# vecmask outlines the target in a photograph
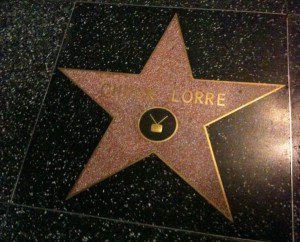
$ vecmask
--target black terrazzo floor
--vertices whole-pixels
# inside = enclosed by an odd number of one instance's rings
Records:
[[[115,1],[79,2],[75,4],[71,1],[14,1],[2,1],[0,6],[1,80],[0,98],[1,112],[1,174],[0,209],[1,241],[281,241],[300,241],[300,12],[299,0],[283,1],[130,1]],[[156,156],[152,155],[69,200],[65,198],[111,121],[111,117],[85,94],[58,71],[57,67],[67,67],[129,73],[139,73],[175,13],[178,15],[193,74],[198,79],[285,84],[285,88],[240,110],[210,126],[209,131],[216,160],[233,215],[233,222],[229,221]]]

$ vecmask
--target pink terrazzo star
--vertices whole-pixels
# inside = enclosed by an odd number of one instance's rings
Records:
[[[62,72],[113,117],[112,122],[69,193],[68,199],[137,162],[152,153],[155,154],[211,204],[232,222],[232,215],[214,156],[206,126],[282,88],[284,85],[253,83],[245,83],[209,80],[202,80],[193,78],[186,50],[177,15],[175,15],[140,74],[132,74],[60,68]],[[154,107],[162,107],[172,111],[178,121],[178,128],[174,136],[163,142],[155,142],[145,139],[138,128],[138,122],[143,113]]]

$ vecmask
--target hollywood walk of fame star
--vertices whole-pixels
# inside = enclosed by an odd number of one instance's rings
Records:
[[[214,156],[208,133],[207,126],[228,115],[282,88],[284,85],[253,83],[247,83],[194,79],[192,73],[177,15],[175,15],[151,55],[140,74],[117,73],[76,69],[60,68],[61,72],[65,75],[111,115],[113,120],[68,195],[70,198],[137,162],[152,153],[156,155],[220,212],[230,220],[234,221]],[[159,118],[160,122],[155,121],[154,112],[152,117],[145,113],[153,108],[158,108],[158,111],[171,112],[177,125],[172,134],[169,138],[160,142],[146,138],[139,128],[143,115],[151,122],[153,121],[150,132],[159,134],[167,124],[168,119],[164,120],[163,116]]]

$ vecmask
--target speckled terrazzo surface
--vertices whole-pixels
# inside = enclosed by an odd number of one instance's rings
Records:
[[[295,1],[240,1],[233,3],[222,1],[177,2],[173,1],[127,1],[130,6],[93,3],[76,3],[74,10],[72,1],[12,1],[0,4],[1,32],[1,118],[3,122],[1,144],[1,201],[0,205],[1,237],[3,241],[230,241],[241,241],[249,239],[257,241],[299,241],[300,207],[299,138],[300,54],[299,50],[300,30],[299,3]],[[201,79],[283,84],[287,87],[211,125],[208,129],[220,174],[233,216],[233,222],[229,221],[156,156],[151,155],[132,166],[109,178],[70,200],[64,199],[111,122],[111,117],[79,88],[56,69],[62,67],[129,73],[140,73],[175,12],[178,14],[191,67],[194,78]],[[293,165],[291,170],[289,91],[291,95],[293,129]],[[188,11],[177,7],[192,7]],[[64,43],[59,52],[66,28]],[[131,6],[137,4],[146,6]]]

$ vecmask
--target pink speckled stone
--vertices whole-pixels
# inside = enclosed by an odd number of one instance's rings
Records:
[[[68,198],[73,196],[126,168],[152,153],[154,153],[211,204],[230,220],[233,220],[230,208],[226,196],[210,142],[206,127],[212,123],[280,89],[283,85],[253,83],[244,83],[207,80],[198,80],[193,78],[180,27],[178,17],[175,15],[161,39],[140,74],[117,73],[61,68],[60,70],[112,116],[113,120],[70,192]],[[178,122],[178,129],[176,134],[169,140],[158,144],[144,139],[138,129],[138,121],[142,114],[151,107],[164,107],[170,110],[176,115]],[[206,93],[213,93],[214,99],[210,102],[205,99]],[[194,98],[188,103],[183,103],[182,94],[187,91],[184,101],[188,102],[192,92]],[[195,103],[195,94],[202,92],[204,96]],[[217,103],[217,96],[220,92],[222,100]]]

